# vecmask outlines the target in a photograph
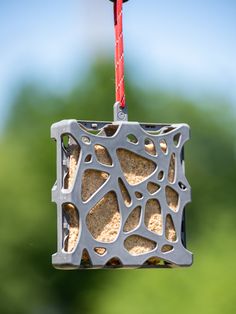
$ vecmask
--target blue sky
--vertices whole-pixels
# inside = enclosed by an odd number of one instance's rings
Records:
[[[124,6],[124,16],[126,60],[131,74],[137,83],[173,91],[174,90],[191,97],[197,97],[216,93],[234,103],[236,98],[236,1],[232,0],[147,0],[129,0]],[[112,3],[107,0],[53,0],[49,1],[15,0],[0,0],[0,114],[1,118],[0,127],[2,126],[12,99],[19,83],[23,80],[37,79],[50,88],[65,92],[71,85],[75,77],[82,78],[84,71],[98,54],[112,54],[114,42],[113,31]]]

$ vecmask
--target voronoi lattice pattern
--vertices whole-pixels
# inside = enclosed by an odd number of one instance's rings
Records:
[[[52,191],[53,201],[57,202],[58,216],[58,244],[57,253],[53,255],[53,265],[59,268],[110,267],[122,266],[129,267],[168,267],[176,265],[182,266],[191,265],[192,261],[192,255],[185,247],[184,209],[191,197],[190,187],[184,174],[183,153],[183,145],[189,138],[189,126],[182,124],[168,125],[129,123],[96,123],[71,120],[66,120],[52,125],[52,136],[57,142],[57,181]]]

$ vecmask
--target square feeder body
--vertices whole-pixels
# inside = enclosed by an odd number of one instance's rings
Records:
[[[191,266],[192,262],[192,253],[186,249],[185,232],[185,205],[191,201],[191,189],[184,172],[184,144],[189,138],[189,126],[185,124],[153,124],[133,122],[99,122],[68,120],[64,120],[51,126],[51,137],[56,140],[57,148],[57,179],[52,191],[52,200],[57,204],[57,251],[52,257],[52,262],[55,267],[61,269],[108,268],[115,268],[119,267],[130,268]]]

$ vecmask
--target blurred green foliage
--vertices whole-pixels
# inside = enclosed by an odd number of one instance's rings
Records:
[[[129,81],[127,85],[127,98],[129,106],[129,117],[132,121],[187,123],[191,126],[192,139],[186,146],[186,173],[192,188],[193,203],[187,207],[187,224],[188,248],[195,253],[195,262],[191,268],[170,270],[136,270],[62,271],[54,270],[51,265],[51,254],[56,251],[56,207],[51,202],[51,188],[55,180],[55,145],[50,139],[50,125],[54,122],[68,118],[95,120],[111,120],[114,97],[113,64],[106,60],[98,60],[80,84],[76,85],[68,94],[62,97],[46,91],[44,87],[32,85],[22,87],[14,103],[8,125],[1,139],[1,175],[0,179],[1,199],[0,244],[1,249],[0,268],[1,279],[0,292],[0,313],[26,314],[31,313],[57,314],[88,313],[94,314],[143,313],[190,313],[227,314],[236,312],[235,289],[236,272],[234,268],[236,260],[235,245],[236,235],[234,231],[236,218],[235,201],[236,166],[235,159],[235,115],[233,109],[225,104],[215,107],[203,104],[199,105],[175,95],[138,88]]]

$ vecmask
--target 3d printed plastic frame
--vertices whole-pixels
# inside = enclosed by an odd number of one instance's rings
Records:
[[[191,201],[191,189],[184,173],[184,163],[183,148],[185,143],[189,138],[189,126],[185,124],[145,124],[133,122],[97,122],[70,120],[64,120],[52,125],[51,136],[57,143],[57,180],[52,191],[52,199],[57,205],[57,231],[58,235],[57,248],[57,253],[52,256],[52,262],[55,267],[68,269],[81,268],[81,260],[84,248],[88,252],[92,268],[101,268],[106,267],[107,262],[113,258],[118,258],[123,267],[149,267],[145,262],[151,258],[159,258],[165,262],[154,267],[188,266],[192,264],[192,253],[186,249],[185,237],[184,212],[186,204]],[[120,228],[117,238],[111,243],[100,242],[93,238],[86,224],[86,218],[90,210],[97,203],[111,190],[116,194],[121,220]],[[153,162],[156,166],[154,172],[139,184],[131,185],[127,182],[116,154],[118,149],[129,151]],[[77,244],[72,252],[66,252],[63,247],[66,236],[66,222],[63,212],[63,204],[73,204],[78,211],[79,223],[79,235]],[[82,201],[81,192],[82,176],[87,169],[91,169],[105,172],[109,174],[109,178],[87,202]],[[64,184],[64,179],[68,171],[68,156],[63,147],[63,135],[69,135],[80,148],[80,154],[75,177],[72,187],[65,189]],[[160,205],[163,224],[161,235],[148,230],[144,222],[145,207],[149,199],[157,199]],[[149,252],[138,255],[131,255],[124,246],[125,240],[132,235],[141,236],[156,243],[155,248]],[[138,206],[142,207],[140,221],[137,227],[129,232],[123,230],[126,221],[133,209]],[[106,148],[111,158],[112,165],[101,164],[97,159],[94,148],[96,144]],[[167,214],[171,216],[176,232],[176,241],[169,241],[164,233]],[[166,186],[172,189],[178,194],[178,204],[175,212],[168,205],[166,195]],[[118,183],[118,178],[122,179],[131,198],[132,206],[127,206],[124,202]],[[169,170],[170,160],[174,153],[175,159],[175,174],[173,182],[169,182],[167,174]],[[156,193],[150,194],[147,188],[148,181],[157,183],[160,187]],[[150,154],[144,148],[145,141],[150,141],[155,146],[156,155]],[[97,247],[103,247],[106,251],[105,255],[99,255],[93,249]],[[160,249],[166,245],[172,246],[171,250],[164,252]],[[160,142],[165,142],[167,148],[165,152],[161,149]],[[133,135],[137,139],[135,143],[129,140],[129,135]],[[137,190],[142,194],[142,199],[137,198],[135,194]],[[92,157],[90,162],[84,162],[87,155]],[[163,176],[160,181],[157,175],[163,171]],[[110,128],[116,131],[109,133]]]

